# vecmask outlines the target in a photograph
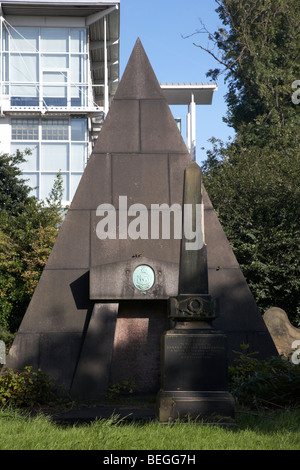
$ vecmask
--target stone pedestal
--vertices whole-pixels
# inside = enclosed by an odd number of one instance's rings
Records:
[[[165,423],[178,419],[190,419],[212,423],[226,424],[234,422],[234,400],[228,389],[227,340],[225,333],[213,329],[212,323],[218,315],[218,302],[207,294],[197,295],[181,295],[175,298],[170,298],[170,319],[175,322],[175,327],[165,332],[161,339],[161,388],[157,397],[157,418],[160,422]]]
[[[232,423],[234,418],[234,401],[232,396],[228,391],[226,337],[223,333],[211,329],[209,325],[203,322],[179,323],[175,328],[168,331],[162,336],[161,389],[157,398],[157,417],[160,422],[167,422],[187,418],[219,423]]]

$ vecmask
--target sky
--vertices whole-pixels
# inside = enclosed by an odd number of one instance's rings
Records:
[[[207,70],[218,67],[217,61],[204,51],[192,44],[197,43],[206,47],[208,43],[207,35],[197,34],[183,39],[201,29],[200,17],[209,32],[214,32],[222,23],[216,12],[217,5],[215,0],[120,0],[120,76],[121,78],[137,38],[139,37],[156,75],[159,83],[209,83],[210,79],[206,77]],[[222,119],[226,114],[226,105],[224,97],[228,88],[221,77],[217,82],[219,91],[214,92],[212,105],[198,105],[196,112],[196,160],[199,165],[206,159],[206,151],[213,146],[208,140],[213,136],[226,142],[229,136],[234,136],[234,131],[225,124]],[[182,133],[185,141],[186,135],[186,122],[187,106],[172,106],[171,110],[174,116],[182,118]]]

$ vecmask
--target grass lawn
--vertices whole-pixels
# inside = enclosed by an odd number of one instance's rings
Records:
[[[178,423],[171,425],[164,425],[154,422],[126,422],[121,420],[116,416],[106,419],[97,420],[89,424],[81,424],[63,425],[53,421],[45,415],[40,414],[34,418],[25,413],[8,408],[2,408],[0,412],[0,450],[160,450],[165,451],[184,450],[300,450],[300,410],[294,411],[284,410],[279,412],[255,414],[247,411],[236,411],[236,428],[224,428],[216,426]]]

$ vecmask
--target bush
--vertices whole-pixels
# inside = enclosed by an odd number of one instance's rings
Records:
[[[237,366],[229,367],[229,376],[231,393],[232,393],[238,404],[252,408],[267,407],[267,408],[290,407],[298,407],[300,402],[300,370],[299,365],[290,362],[282,356],[272,357],[267,360],[259,360],[246,353],[248,345],[241,345],[242,351],[238,353]]]
[[[28,366],[22,371],[16,371],[9,369],[5,370],[0,377],[0,405],[6,405],[8,404],[19,407],[32,407],[38,405],[48,404],[56,400],[56,396],[54,392],[54,384],[47,374],[46,374],[40,370],[34,371],[32,367]]]

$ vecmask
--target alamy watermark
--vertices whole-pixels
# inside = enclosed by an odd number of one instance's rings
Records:
[[[117,209],[111,204],[106,203],[99,205],[96,211],[96,216],[101,218],[96,227],[96,235],[100,240],[111,239],[130,239],[134,240],[141,239],[180,239],[184,236],[186,250],[200,250],[204,244],[204,204],[184,204],[183,211],[180,204],[174,204],[170,206],[166,203],[160,204],[151,204],[150,212],[144,204],[135,203],[128,207],[128,201],[127,196],[119,196],[119,204]]]
[[[291,98],[293,103],[294,104],[296,105],[300,103],[300,80],[295,80],[292,84],[292,88],[297,90],[293,93]]]

